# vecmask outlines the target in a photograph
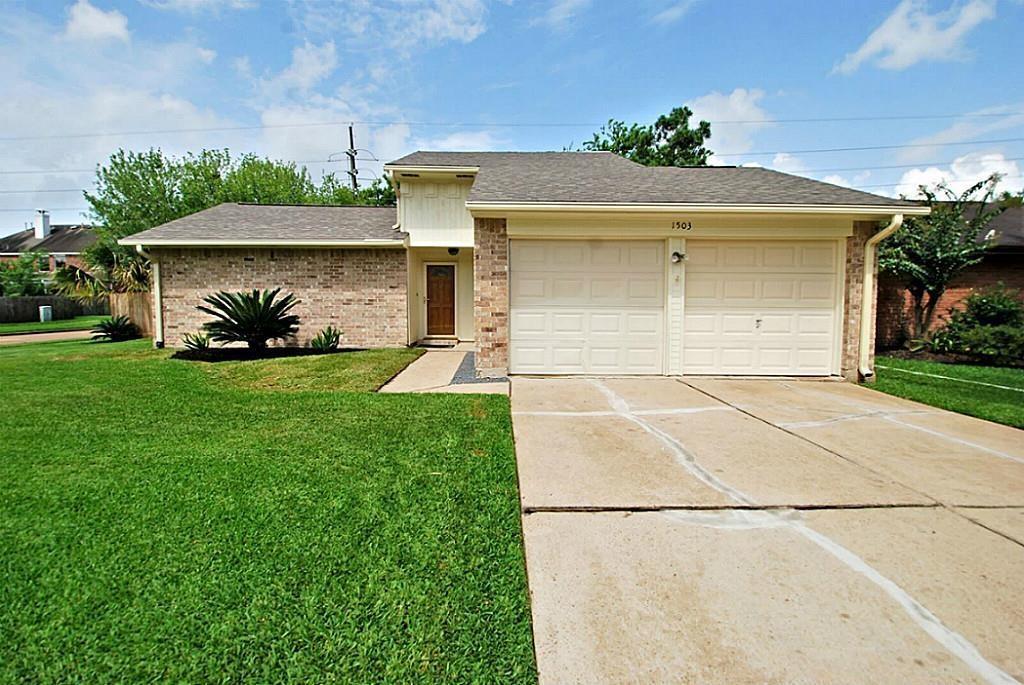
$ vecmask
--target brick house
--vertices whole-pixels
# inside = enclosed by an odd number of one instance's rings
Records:
[[[974,291],[1001,283],[1008,287],[1020,290],[1024,295],[1024,206],[1008,207],[990,222],[986,231],[995,231],[995,245],[987,254],[981,263],[967,269],[952,282],[939,301],[931,330],[941,327],[952,310],[962,309],[964,299]],[[892,349],[900,347],[905,341],[905,323],[911,318],[912,300],[910,293],[893,277],[883,273],[879,277],[877,316],[877,343],[880,349]]]
[[[33,226],[0,238],[0,262],[17,260],[25,253],[38,252],[44,257],[40,262],[40,272],[51,273],[63,265],[82,267],[81,254],[98,239],[92,226],[79,224],[51,224],[49,214],[44,210],[39,210],[33,222]]]
[[[710,167],[676,168],[644,167],[609,153],[416,152],[384,166],[398,193],[398,207],[220,205],[121,240],[150,255],[153,274],[157,344],[180,346],[184,334],[199,329],[204,319],[194,307],[212,291],[280,287],[300,298],[300,345],[329,323],[342,329],[346,346],[391,346],[444,341],[473,341],[478,375],[582,374],[870,376],[873,351],[874,244],[898,226],[904,215],[929,213],[926,207],[761,168]]]

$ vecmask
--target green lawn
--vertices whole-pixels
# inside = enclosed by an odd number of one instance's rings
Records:
[[[109,317],[103,316],[81,316],[70,319],[56,320],[45,322],[0,323],[0,336],[42,332],[52,332],[86,330],[93,328],[98,322]]]
[[[208,364],[172,360],[143,341],[115,344],[64,342],[0,348],[0,637],[0,682],[533,682],[535,678],[508,401],[503,396],[382,394],[332,391],[321,388],[374,388],[418,354],[416,350],[395,350],[259,362]]]
[[[879,356],[876,362],[877,381],[872,387],[883,392],[942,408],[1024,429],[1024,370],[940,363]],[[944,379],[917,374],[929,374],[948,377]],[[996,388],[992,385],[1004,386],[1011,389]]]

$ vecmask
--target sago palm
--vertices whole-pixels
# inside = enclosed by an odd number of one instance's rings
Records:
[[[244,342],[253,350],[264,350],[269,340],[284,339],[294,336],[298,329],[299,316],[289,313],[299,302],[291,293],[278,298],[280,288],[268,291],[254,289],[249,292],[221,292],[208,296],[204,300],[209,306],[197,306],[199,310],[214,317],[214,321],[207,322],[203,326],[212,340],[219,342]]]

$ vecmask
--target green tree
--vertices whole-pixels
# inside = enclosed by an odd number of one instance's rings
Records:
[[[987,234],[986,225],[1004,209],[992,203],[1000,176],[994,175],[957,194],[942,183],[932,190],[922,186],[921,190],[932,213],[923,217],[909,217],[898,231],[880,245],[878,268],[895,276],[906,286],[912,297],[912,316],[908,333],[912,341],[926,338],[933,322],[938,302],[952,280],[965,269],[980,262],[995,242]]]
[[[95,296],[97,292],[122,292],[148,289],[148,265],[138,253],[117,243],[122,238],[224,202],[249,202],[265,204],[395,204],[394,190],[378,182],[357,192],[346,186],[333,174],[326,174],[318,185],[306,169],[293,163],[272,160],[249,154],[233,158],[228,150],[207,150],[178,157],[167,156],[157,148],[140,152],[118,150],[106,164],[97,168],[96,191],[85,193],[99,239],[84,255],[88,273],[62,274],[56,279],[62,291],[85,298]]]
[[[6,262],[0,262],[0,295],[11,297],[46,295],[46,287],[38,271],[39,261],[46,255],[38,252],[23,253],[17,260]]]
[[[713,152],[704,145],[711,136],[710,122],[700,121],[696,127],[691,127],[690,119],[694,115],[687,106],[673,108],[668,114],[659,116],[653,125],[630,124],[612,119],[596,133],[591,140],[583,143],[583,149],[591,151],[609,151],[646,166],[706,166],[708,158]]]

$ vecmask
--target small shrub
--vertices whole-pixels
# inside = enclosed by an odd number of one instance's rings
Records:
[[[134,339],[140,337],[139,328],[126,316],[122,316],[111,317],[100,321],[91,331],[93,341],[117,342]]]
[[[990,287],[971,293],[965,300],[965,306],[962,317],[963,323],[972,326],[999,326],[1003,325],[1016,326],[1024,325],[1024,304],[1021,300],[1021,292],[1006,287],[1001,283],[996,286]]]
[[[244,342],[253,350],[265,350],[269,340],[291,338],[297,331],[300,320],[297,315],[288,313],[300,302],[291,293],[278,298],[280,288],[268,291],[254,289],[249,292],[228,293],[223,291],[204,298],[208,306],[196,306],[199,310],[214,317],[215,320],[203,325],[211,340],[219,342]]]
[[[329,325],[329,326],[321,330],[311,341],[310,345],[313,349],[324,352],[330,352],[339,348],[341,336],[341,331]]]
[[[974,292],[965,299],[964,309],[952,312],[947,323],[933,335],[928,344],[929,351],[940,354],[965,354],[987,363],[1019,365],[1024,361],[1024,305],[1020,300],[1019,291],[1008,289],[1001,284]]]
[[[1017,365],[1024,361],[1024,326],[999,325],[995,326],[986,325],[969,329],[962,334],[960,340],[960,351],[991,363],[999,365]]]
[[[200,351],[209,349],[210,343],[210,337],[201,331],[196,333],[188,333],[183,336],[183,342],[187,350]]]

